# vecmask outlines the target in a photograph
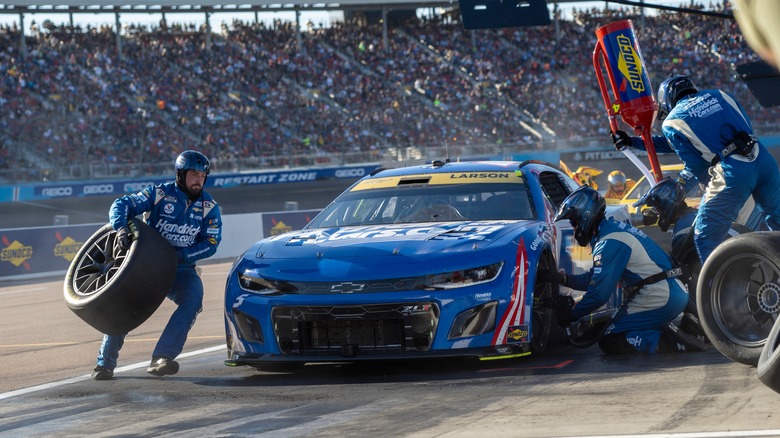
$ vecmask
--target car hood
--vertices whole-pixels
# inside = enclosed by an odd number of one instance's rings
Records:
[[[521,233],[528,233],[528,240],[539,236],[535,221],[480,221],[476,222],[457,222],[348,227],[294,231],[260,241],[247,252],[245,259],[253,259],[255,268],[268,277],[319,281],[327,279],[360,278],[387,278],[410,275],[440,272],[444,270],[478,266],[497,262],[505,257],[505,253],[516,253],[516,245],[508,245]]]
[[[493,244],[511,230],[521,231],[528,228],[533,221],[476,221],[474,222],[459,222],[347,227],[296,231],[287,233],[261,241],[259,249],[264,258],[305,258],[315,255],[324,256],[323,251],[328,251],[327,255],[331,257],[379,257],[388,255],[386,251],[390,250],[396,253],[403,250],[410,250],[416,253],[424,253],[426,248],[434,247],[438,250],[449,248],[456,250],[468,250],[476,244],[483,247]]]

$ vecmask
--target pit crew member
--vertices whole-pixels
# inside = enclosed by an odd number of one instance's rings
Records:
[[[606,201],[596,190],[583,186],[571,193],[560,206],[554,221],[568,219],[572,225],[576,242],[583,247],[590,245],[592,249],[593,265],[589,271],[576,275],[568,275],[564,272],[540,271],[540,280],[558,283],[573,289],[586,291],[581,300],[572,307],[564,306],[556,311],[559,326],[567,326],[574,320],[585,317],[605,304],[614,294],[619,283],[623,285],[625,305],[621,307],[599,341],[600,350],[608,354],[703,351],[706,346],[702,340],[681,331],[671,322],[682,313],[688,301],[688,293],[669,255],[643,232],[627,223],[605,218]]]
[[[109,209],[109,221],[116,232],[120,248],[130,250],[133,235],[128,226],[128,219],[143,214],[146,222],[162,235],[176,250],[178,265],[174,283],[167,297],[177,304],[152,353],[152,360],[146,372],[156,376],[172,375],[178,373],[179,365],[174,359],[182,352],[189,331],[202,308],[203,294],[203,285],[196,268],[196,261],[212,256],[216,251],[221,239],[222,223],[219,207],[210,194],[203,190],[210,168],[210,162],[204,154],[193,150],[188,150],[181,153],[175,161],[175,181],[148,187],[137,193],[116,198]],[[95,380],[111,380],[126,335],[104,335],[92,375]]]
[[[741,105],[728,93],[715,89],[698,90],[688,76],[673,75],[661,83],[658,92],[658,120],[663,120],[661,136],[652,136],[653,142],[657,152],[675,152],[685,165],[678,178],[687,193],[698,181],[707,186],[694,223],[694,242],[702,264],[715,248],[726,239],[728,230],[751,195],[765,217],[766,225],[772,230],[780,230],[780,173],[777,162],[753,133],[751,122]],[[615,147],[620,150],[626,147],[646,149],[641,137],[631,136],[619,130],[611,134]]]

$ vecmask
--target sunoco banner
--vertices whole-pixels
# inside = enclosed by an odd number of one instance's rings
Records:
[[[0,277],[33,274],[47,272],[66,271],[79,250],[86,240],[96,232],[104,224],[91,224],[76,226],[44,227],[21,229],[0,230]]]

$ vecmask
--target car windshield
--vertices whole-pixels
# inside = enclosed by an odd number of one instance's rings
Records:
[[[408,185],[362,190],[352,190],[343,194],[324,210],[309,224],[306,228],[321,228],[341,226],[354,226],[378,224],[399,224],[404,223],[491,220],[529,220],[535,217],[528,189],[524,183],[499,184],[476,184],[418,185]]]

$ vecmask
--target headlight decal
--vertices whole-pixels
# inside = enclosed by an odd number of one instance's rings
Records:
[[[518,246],[515,265],[516,269],[514,275],[513,288],[508,307],[505,312],[501,317],[498,327],[494,334],[493,341],[493,345],[499,345],[507,343],[507,335],[510,326],[519,326],[525,318],[526,283],[528,267],[528,256],[524,241],[521,237]]]

